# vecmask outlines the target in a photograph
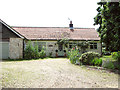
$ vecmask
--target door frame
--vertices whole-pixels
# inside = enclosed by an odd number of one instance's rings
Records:
[[[58,56],[64,56],[64,44],[58,44]]]

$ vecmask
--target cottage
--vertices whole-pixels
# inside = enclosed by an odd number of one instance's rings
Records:
[[[101,54],[101,46],[100,39],[98,35],[98,34],[94,28],[74,28],[71,20],[69,26],[70,27],[12,27],[8,25],[4,22],[1,19],[0,22],[0,33],[2,37],[1,36],[0,46],[2,46],[0,54],[2,59],[8,59],[6,58],[16,59],[23,58],[24,54],[24,49],[26,46],[28,41],[31,40],[33,46],[37,41],[37,43],[40,50],[42,46],[44,46],[46,51],[46,54],[48,57],[51,52],[52,54],[53,55],[51,56],[56,57],[56,49],[58,52],[57,51],[58,56],[64,56],[65,54],[64,49],[65,51],[65,45],[56,43],[58,40],[63,39],[65,38],[69,40],[68,48],[72,48],[76,43],[87,41],[90,41],[90,45],[88,49],[87,47],[87,51],[92,51],[97,52]],[[80,53],[82,53],[81,51]]]

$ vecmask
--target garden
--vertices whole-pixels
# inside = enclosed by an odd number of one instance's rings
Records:
[[[69,51],[67,51],[67,57],[70,61],[72,64],[84,65],[95,66],[103,67],[109,69],[113,69],[120,70],[120,51],[116,52],[113,52],[109,55],[103,55],[105,54],[101,55],[99,53],[93,52],[88,51],[90,52],[86,52],[81,55],[80,56],[79,51],[77,47],[74,48],[73,48]]]
[[[67,45],[69,42],[69,40],[65,39],[61,39],[63,40],[59,40],[58,43],[58,44],[60,43],[65,44],[63,45],[67,47],[65,48],[66,54],[66,56],[70,61],[72,64],[81,65],[86,65],[93,66],[102,67],[107,69],[120,70],[120,51],[116,52],[112,52],[108,54],[105,54],[105,50],[104,52],[101,56],[99,53],[90,51],[88,52],[87,53],[87,49],[89,46],[89,42],[87,41],[83,41],[85,42],[78,43],[75,45],[70,49],[70,47],[68,50],[68,45]],[[32,46],[31,41],[29,41],[25,49],[24,56],[24,58],[29,60],[30,59],[37,59],[42,58],[40,59],[46,58],[46,54],[45,49],[43,46],[40,51],[39,51],[37,43],[36,42],[34,46]],[[82,54],[80,53],[80,49],[81,47]],[[48,56],[51,57],[51,56],[52,55]]]

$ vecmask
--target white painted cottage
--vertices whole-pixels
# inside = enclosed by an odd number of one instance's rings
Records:
[[[94,28],[74,28],[71,20],[69,26],[70,27],[17,27],[12,27],[8,25],[4,22],[1,19],[0,22],[0,26],[1,24],[0,32],[2,36],[0,43],[1,47],[2,46],[0,54],[2,55],[1,58],[4,59],[10,58],[12,59],[16,59],[23,58],[24,54],[24,49],[26,46],[26,44],[30,39],[33,45],[36,41],[38,43],[38,47],[41,48],[43,45],[46,49],[46,55],[49,56],[49,55],[52,51],[52,56],[56,57],[56,50],[58,50],[57,54],[59,55],[57,56],[64,56],[65,54],[64,49],[65,51],[65,46],[57,43],[58,40],[66,38],[71,42],[68,44],[68,48],[72,48],[75,41],[77,44],[78,42],[91,41],[89,48],[87,48],[87,51],[93,51],[97,52],[101,54],[101,46],[100,39],[98,35],[98,34]],[[6,33],[8,33],[9,31],[9,37],[7,37],[5,38]],[[6,27],[6,31],[5,29]],[[6,54],[8,55],[5,55]]]

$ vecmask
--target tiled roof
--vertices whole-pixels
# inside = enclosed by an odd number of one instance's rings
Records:
[[[97,31],[93,28],[74,28],[73,32],[72,30],[71,30],[67,27],[13,27],[13,29],[20,33],[22,35],[26,38],[30,40],[36,40],[34,39],[39,40],[54,40],[58,39],[67,38],[71,40],[100,40],[100,37],[99,39]]]

